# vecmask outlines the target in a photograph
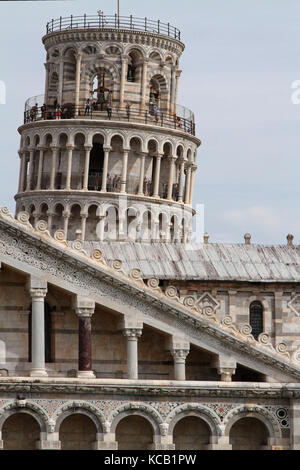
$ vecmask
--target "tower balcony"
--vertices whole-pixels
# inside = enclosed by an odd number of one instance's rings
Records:
[[[68,17],[61,17],[57,19],[53,19],[46,24],[46,35],[60,31],[81,30],[117,30],[155,34],[157,35],[164,36],[180,41],[181,39],[181,34],[180,30],[172,26],[168,23],[163,23],[159,20],[155,21],[147,18],[139,18],[131,16],[128,17],[115,15],[109,16],[99,12],[98,15],[90,15],[76,16],[72,15]]]
[[[194,115],[192,111],[182,105],[177,105],[176,114],[171,114],[156,110],[153,106],[149,105],[148,109],[142,112],[139,108],[115,106],[108,107],[104,104],[100,104],[88,107],[84,106],[67,105],[60,108],[44,105],[44,95],[40,95],[28,99],[25,104],[24,119],[24,124],[38,121],[74,119],[89,119],[101,121],[111,121],[136,123],[177,130],[190,135],[195,136],[196,133]]]

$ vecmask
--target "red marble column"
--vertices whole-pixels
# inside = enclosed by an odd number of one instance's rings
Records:
[[[95,378],[92,368],[92,348],[91,325],[91,318],[94,312],[95,304],[88,299],[82,298],[77,298],[76,305],[76,313],[79,319],[79,330],[78,347],[79,345],[78,354],[78,369],[77,376],[81,378]]]

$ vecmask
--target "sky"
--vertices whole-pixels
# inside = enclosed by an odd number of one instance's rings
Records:
[[[272,244],[286,244],[286,235],[291,232],[295,237],[295,243],[300,245],[300,104],[292,104],[292,83],[300,79],[300,26],[300,0],[171,0],[144,2],[133,0],[120,0],[122,16],[144,17],[169,22],[180,29],[186,46],[180,65],[182,72],[179,94],[179,103],[193,110],[196,118],[196,133],[202,142],[198,155],[198,166],[193,203],[196,210],[198,204],[205,204],[205,229],[210,235],[211,243],[244,243],[244,234],[250,232],[253,243]],[[14,212],[14,196],[17,190],[19,171],[19,136],[17,129],[22,123],[25,99],[43,93],[45,80],[45,51],[41,39],[45,32],[47,21],[60,16],[95,14],[100,9],[109,15],[116,12],[117,0],[72,0],[68,1],[0,1],[0,84],[6,84],[6,104],[0,104],[0,206],[7,206]]]

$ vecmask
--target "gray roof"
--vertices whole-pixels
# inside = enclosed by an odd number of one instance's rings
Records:
[[[126,274],[136,267],[141,270],[143,278],[157,277],[161,279],[194,280],[219,280],[230,281],[234,280],[256,282],[300,282],[300,246],[276,246],[236,244],[196,244],[191,245],[164,243],[103,242],[85,242],[85,250],[90,253],[93,249],[99,248],[108,264],[114,260],[121,260]]]

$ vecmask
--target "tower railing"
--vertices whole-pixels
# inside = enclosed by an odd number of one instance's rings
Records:
[[[138,18],[131,16],[128,17],[115,15],[109,16],[101,14],[95,15],[85,15],[80,16],[61,17],[57,19],[53,19],[46,24],[46,33],[49,34],[57,31],[79,29],[91,29],[104,30],[109,29],[126,30],[140,32],[146,32],[166,36],[179,41],[181,40],[181,34],[180,30],[172,26],[168,23],[163,23],[159,20],[155,21],[147,18]]]
[[[24,124],[37,121],[46,120],[75,119],[90,119],[123,122],[131,122],[170,128],[182,131],[195,136],[195,125],[194,121],[175,115],[162,112],[163,111],[155,112],[148,110],[142,111],[126,107],[114,107],[101,109],[100,105],[95,108],[92,106],[88,107],[84,106],[77,107],[69,105],[58,109],[52,106],[44,106],[39,107],[34,105],[31,109],[24,112]]]

